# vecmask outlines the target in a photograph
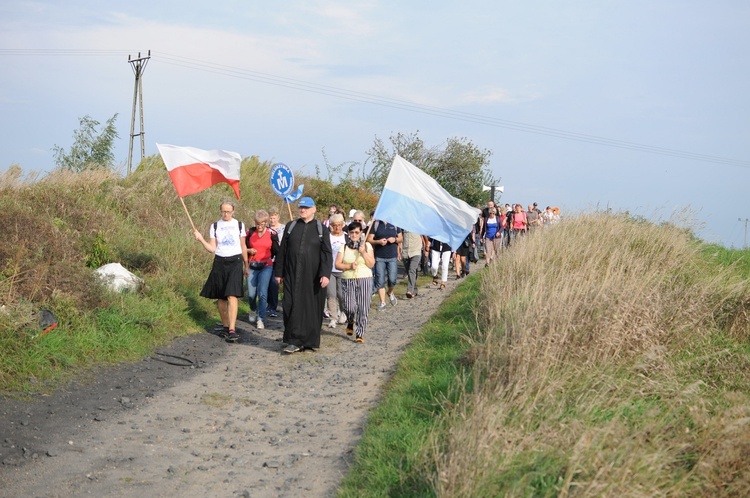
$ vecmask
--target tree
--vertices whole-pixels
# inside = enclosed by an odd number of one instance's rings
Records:
[[[417,132],[408,134],[400,133],[390,137],[390,148],[380,139],[376,137],[373,147],[366,153],[373,167],[365,179],[375,192],[381,192],[386,180],[391,165],[396,153],[427,173],[452,195],[472,205],[480,204],[483,200],[482,186],[495,184],[495,180],[488,168],[491,151],[479,148],[466,138],[450,138],[440,147],[427,148]]]
[[[79,129],[74,132],[72,145],[68,153],[62,147],[55,145],[53,149],[56,164],[61,168],[79,172],[87,169],[104,168],[112,168],[114,161],[114,142],[119,136],[114,124],[118,115],[116,112],[106,123],[97,136],[97,127],[101,124],[88,115],[79,119]]]

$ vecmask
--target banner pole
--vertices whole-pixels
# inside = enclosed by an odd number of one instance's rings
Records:
[[[285,200],[286,203],[288,208],[290,219],[290,223],[294,219],[292,214],[291,207],[289,202]]]
[[[182,197],[179,197],[180,200],[187,216],[194,231],[196,231],[197,230],[190,215]]]
[[[369,236],[371,229],[374,224],[376,220],[377,219],[372,219],[370,223],[367,228],[364,239],[365,239],[366,242],[368,236]]]

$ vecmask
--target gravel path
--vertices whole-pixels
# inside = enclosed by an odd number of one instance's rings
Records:
[[[105,369],[50,396],[24,401],[0,398],[0,496],[60,497],[65,496],[181,496],[332,497],[352,462],[354,448],[360,438],[368,412],[378,402],[384,382],[391,376],[401,353],[457,282],[451,278],[445,291],[422,287],[417,299],[403,299],[383,312],[371,311],[365,344],[356,344],[340,326],[335,329],[324,328],[320,351],[281,355],[282,318],[269,318],[261,332],[245,321],[239,324],[241,341],[230,345],[209,332],[178,339],[160,351],[192,359],[194,367],[175,366],[156,360],[158,354],[139,363]]]

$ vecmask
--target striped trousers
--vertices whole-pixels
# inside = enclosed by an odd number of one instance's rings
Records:
[[[342,277],[342,300],[343,310],[349,323],[354,323],[354,328],[356,337],[363,337],[366,329],[372,294],[373,278],[371,277],[348,279]]]

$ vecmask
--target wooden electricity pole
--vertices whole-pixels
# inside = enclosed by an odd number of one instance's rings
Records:
[[[750,219],[747,218],[743,220],[744,219],[739,218],[738,221],[743,222],[744,222],[744,244],[743,248],[747,250],[747,244],[748,228],[748,224],[750,221]]]
[[[145,154],[145,136],[143,110],[142,81],[142,76],[147,63],[150,58],[150,49],[147,56],[142,57],[139,51],[137,58],[132,60],[130,55],[128,61],[133,69],[135,77],[134,93],[131,120],[130,137],[128,157],[128,167],[127,174],[129,175],[132,171],[133,141],[136,136],[140,136],[141,154],[141,162]],[[135,129],[136,107],[139,106],[139,133],[135,134]]]

